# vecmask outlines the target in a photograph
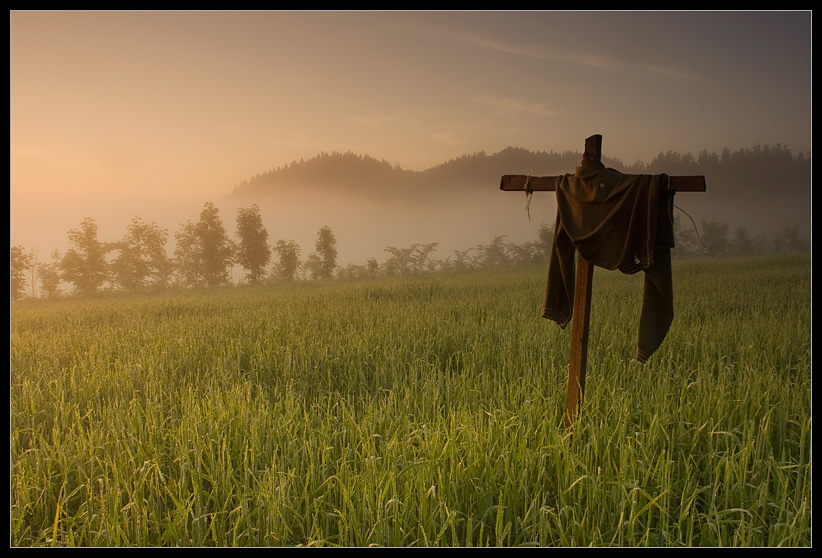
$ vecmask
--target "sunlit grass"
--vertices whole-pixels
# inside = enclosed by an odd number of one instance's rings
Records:
[[[384,545],[453,546],[534,545],[809,546],[811,541],[811,414],[810,257],[675,261],[676,318],[668,337],[646,366],[633,361],[642,278],[595,271],[587,392],[572,440],[562,425],[570,333],[539,317],[545,269],[308,284],[14,304],[11,309],[10,348],[10,538],[12,546],[173,546]]]

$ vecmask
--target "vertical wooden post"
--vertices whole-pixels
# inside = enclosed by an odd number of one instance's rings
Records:
[[[565,422],[566,428],[570,428],[579,413],[584,394],[587,365],[587,358],[593,271],[594,266],[587,261],[581,254],[577,253],[577,259],[574,303],[572,324]],[[602,135],[593,135],[585,140],[585,149],[583,165],[598,164],[601,160]]]
[[[577,261],[575,285],[575,292],[572,323],[566,409],[565,425],[568,429],[577,417],[584,394],[586,373],[593,272],[594,268],[581,254],[577,254]]]

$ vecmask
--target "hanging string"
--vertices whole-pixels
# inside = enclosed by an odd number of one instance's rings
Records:
[[[707,246],[702,242],[696,225],[692,217],[686,212],[681,208],[677,206],[675,204],[672,206],[681,211],[690,219],[693,225],[695,234],[698,241],[703,248],[707,248]]]
[[[532,171],[530,171],[526,179],[524,187],[527,199],[526,208],[528,218],[529,222],[531,220],[530,211],[530,205],[533,192],[529,187],[531,176]]]

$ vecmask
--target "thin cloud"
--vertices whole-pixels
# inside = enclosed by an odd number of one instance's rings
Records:
[[[558,112],[541,103],[531,103],[521,100],[509,98],[501,98],[488,95],[481,95],[473,98],[472,101],[492,108],[497,112],[505,115],[522,114],[526,114],[544,117],[549,117],[558,116]]]
[[[441,144],[451,146],[465,145],[466,142],[458,135],[452,132],[440,132],[434,133],[431,136],[434,140]]]
[[[414,23],[404,23],[400,27],[409,31],[448,39],[466,45],[538,60],[564,63],[587,67],[608,72],[631,71],[660,75],[688,81],[705,81],[702,76],[682,72],[669,66],[636,64],[605,55],[597,54],[548,45],[513,43],[495,40],[467,31],[460,31],[443,25]]]
[[[421,129],[425,112],[406,109],[391,114],[381,113],[372,113],[359,116],[354,116],[349,119],[354,123],[369,127],[399,126],[408,129]]]
[[[380,127],[391,124],[396,124],[404,120],[399,117],[382,113],[373,113],[360,116],[354,116],[350,118],[351,121],[358,124],[370,127]]]
[[[667,66],[653,65],[631,65],[647,73],[655,74],[674,78],[687,81],[700,82],[705,81],[704,77],[698,75],[681,72],[673,68]]]

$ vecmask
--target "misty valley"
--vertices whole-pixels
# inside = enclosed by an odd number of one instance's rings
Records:
[[[537,264],[546,264],[553,233],[553,210],[551,197],[543,197],[540,221],[529,221],[520,203],[494,189],[494,180],[513,169],[530,168],[535,175],[567,172],[579,159],[579,153],[532,152],[510,147],[492,156],[476,152],[421,172],[350,153],[323,154],[260,174],[240,183],[223,201],[204,203],[197,221],[187,220],[173,234],[174,246],[168,229],[134,216],[121,239],[100,238],[98,222],[91,216],[67,233],[68,249],[44,255],[19,245],[11,248],[11,298],[56,296],[72,292],[86,294],[110,290],[142,290],[301,280],[370,277],[473,270]],[[705,174],[710,187],[696,199],[675,200],[676,257],[809,251],[810,209],[810,158],[779,146],[757,146],[752,149],[697,156],[662,153],[649,164],[627,165],[604,158],[606,165],[631,173]],[[305,225],[311,220],[323,223],[310,232]]]

